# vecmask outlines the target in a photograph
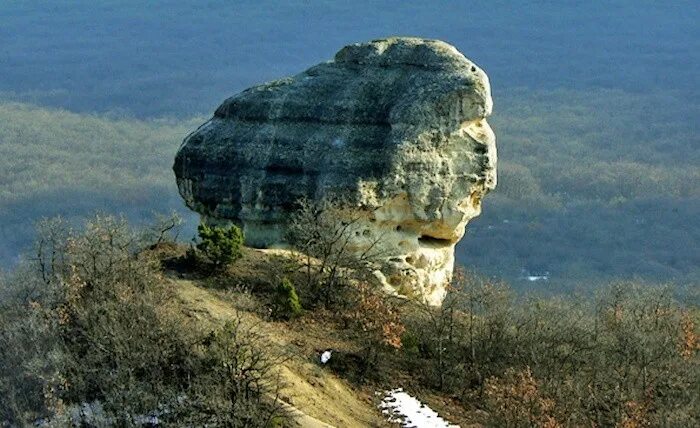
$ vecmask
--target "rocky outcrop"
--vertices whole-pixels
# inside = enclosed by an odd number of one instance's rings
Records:
[[[495,137],[486,120],[493,107],[487,75],[452,46],[440,41],[411,38],[391,38],[343,47],[333,60],[316,65],[297,75],[253,87],[224,101],[212,118],[186,138],[173,164],[179,190],[188,207],[200,213],[205,221],[218,223],[232,221],[243,227],[248,245],[259,247],[284,246],[286,220],[299,198],[339,198],[361,215],[364,229],[352,243],[359,252],[381,235],[381,250],[386,256],[379,276],[385,285],[402,294],[417,294],[433,304],[440,304],[454,265],[454,246],[463,236],[467,222],[480,213],[481,199],[496,183],[496,158]]]

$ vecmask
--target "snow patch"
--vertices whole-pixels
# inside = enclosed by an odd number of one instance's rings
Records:
[[[385,396],[379,406],[383,414],[387,416],[387,420],[392,423],[399,423],[402,427],[409,428],[459,428],[458,425],[451,424],[439,416],[437,412],[407,393],[402,388],[399,388],[384,392]]]

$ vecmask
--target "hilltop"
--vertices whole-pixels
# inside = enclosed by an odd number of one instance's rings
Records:
[[[172,242],[164,232],[174,230],[168,221],[139,232],[114,217],[96,216],[81,230],[71,230],[58,220],[44,222],[38,236],[36,255],[14,274],[2,277],[0,317],[0,389],[3,420],[62,424],[67,419],[98,418],[139,426],[148,417],[169,425],[215,423],[230,426],[294,426],[296,418],[305,426],[380,426],[389,424],[377,406],[392,404],[384,397],[399,387],[429,405],[446,421],[464,426],[536,426],[657,424],[663,421],[690,427],[700,419],[697,392],[700,386],[700,312],[697,307],[674,301],[672,290],[652,288],[629,282],[610,284],[596,300],[543,298],[517,299],[507,285],[464,273],[457,274],[442,307],[431,307],[420,301],[389,296],[377,289],[360,270],[335,269],[321,260],[291,252],[232,247],[233,261],[217,265],[216,239],[204,233],[195,248]],[[325,351],[333,351],[326,365],[319,358]]]

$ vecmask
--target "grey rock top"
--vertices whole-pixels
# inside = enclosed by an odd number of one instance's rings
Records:
[[[319,64],[296,76],[275,81],[251,88],[225,101],[216,111],[215,118],[260,122],[278,121],[319,123],[337,125],[367,125],[382,126],[403,124],[418,125],[458,125],[465,120],[490,116],[492,106],[487,76],[453,47],[443,42],[410,38],[395,38],[348,46],[336,53],[334,61]]]
[[[356,246],[362,248],[362,238],[382,233],[385,249],[391,254],[381,274],[387,288],[413,290],[438,304],[452,271],[454,244],[462,237],[467,221],[479,213],[481,197],[496,185],[495,137],[484,119],[491,114],[492,102],[487,75],[451,45],[440,41],[415,38],[389,38],[344,47],[331,60],[312,67],[297,75],[252,87],[224,101],[211,119],[186,138],[176,157],[174,168],[179,189],[187,205],[211,222],[233,221],[243,226],[249,246],[267,247],[283,244],[286,218],[299,198],[341,197],[348,205],[366,214],[367,230]]]

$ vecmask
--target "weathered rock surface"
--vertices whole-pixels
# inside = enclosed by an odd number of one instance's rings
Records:
[[[259,247],[284,246],[285,221],[299,198],[341,197],[362,216],[364,231],[355,238],[354,246],[359,252],[380,235],[382,252],[387,255],[380,276],[385,285],[402,294],[417,294],[433,304],[440,304],[453,270],[455,245],[463,235],[468,221],[480,213],[481,198],[496,185],[496,139],[485,119],[491,114],[492,102],[487,75],[448,43],[414,38],[391,38],[343,47],[332,61],[321,63],[297,75],[253,87],[224,101],[211,119],[186,138],[175,159],[174,169],[179,190],[187,205],[202,215],[205,221],[218,223],[232,221],[243,227],[248,245]]]

